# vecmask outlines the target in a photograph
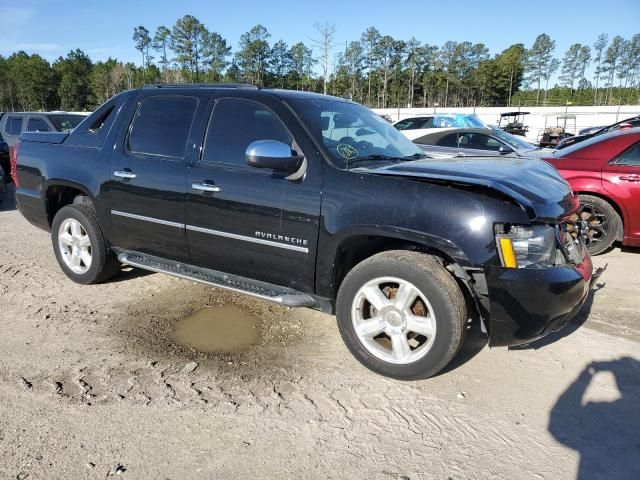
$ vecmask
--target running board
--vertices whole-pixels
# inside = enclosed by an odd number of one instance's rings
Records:
[[[121,251],[118,255],[118,260],[122,263],[135,267],[155,272],[164,273],[177,277],[201,283],[219,288],[252,296],[267,301],[289,307],[305,307],[317,309],[321,309],[321,305],[310,295],[291,289],[234,275],[224,273],[187,264],[177,262],[137,252]]]

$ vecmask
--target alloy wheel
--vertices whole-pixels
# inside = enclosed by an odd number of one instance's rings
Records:
[[[60,226],[58,232],[58,243],[62,259],[69,268],[76,274],[83,274],[87,272],[91,266],[92,258],[92,250],[90,237],[84,227],[75,219],[70,218],[63,221]]]
[[[367,351],[379,359],[393,364],[410,364],[425,356],[432,347],[436,333],[436,318],[430,303],[424,294],[414,285],[408,281],[393,277],[380,277],[369,281],[358,290],[352,304],[352,322],[357,338]]]

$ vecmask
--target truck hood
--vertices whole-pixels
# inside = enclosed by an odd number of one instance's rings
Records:
[[[567,216],[577,210],[579,206],[578,198],[573,194],[569,185],[554,167],[542,160],[486,157],[463,157],[465,158],[428,159],[404,162],[380,167],[370,167],[354,169],[354,171],[379,175],[389,175],[450,184],[454,186],[479,186],[497,191],[513,199],[524,209],[532,220],[545,221],[555,221]]]

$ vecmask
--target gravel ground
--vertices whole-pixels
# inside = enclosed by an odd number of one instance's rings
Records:
[[[556,336],[520,350],[490,349],[474,329],[452,366],[436,378],[418,382],[399,382],[380,377],[359,366],[342,344],[333,317],[309,310],[289,310],[159,274],[125,271],[107,285],[79,286],[66,279],[55,262],[48,234],[29,225],[8,201],[0,209],[0,478],[74,479],[116,476],[134,479],[320,478],[413,479],[640,479],[640,317],[640,250],[615,250],[594,260],[597,265],[609,264],[597,290],[579,318]],[[231,355],[199,352],[174,342],[174,330],[182,319],[209,306],[231,305],[258,318],[258,342],[244,352]]]

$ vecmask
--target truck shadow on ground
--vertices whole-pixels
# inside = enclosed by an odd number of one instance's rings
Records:
[[[0,212],[11,211],[15,210],[16,208],[15,198],[13,185],[9,184],[7,187],[7,194],[5,199],[0,205]]]
[[[488,343],[488,339],[487,335],[481,332],[479,321],[474,321],[466,334],[463,345],[453,359],[437,376],[445,374],[455,370],[470,361],[484,349]]]
[[[581,456],[576,480],[618,480],[640,478],[640,442],[638,434],[640,430],[640,362],[634,358],[624,357],[614,361],[594,362],[587,366],[573,383],[563,392],[550,413],[549,431],[557,441],[574,450]],[[619,392],[619,398],[612,401],[592,401],[588,400],[592,388],[597,391],[599,384],[596,375],[605,372],[613,375]]]

